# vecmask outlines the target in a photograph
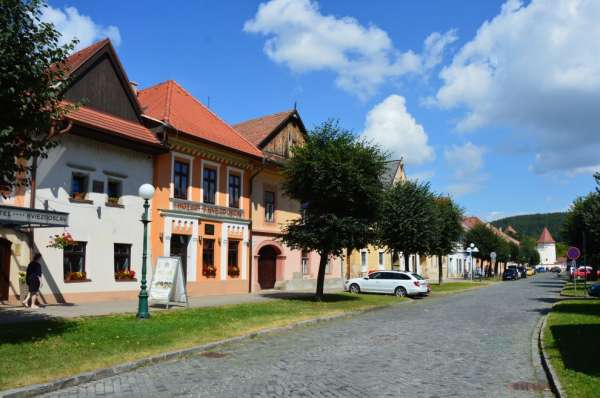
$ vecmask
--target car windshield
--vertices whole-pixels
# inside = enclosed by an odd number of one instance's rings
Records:
[[[424,280],[424,278],[418,274],[416,273],[412,273],[411,275],[417,279],[420,280]]]

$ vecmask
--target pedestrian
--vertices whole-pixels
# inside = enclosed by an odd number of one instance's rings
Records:
[[[42,267],[39,261],[41,258],[41,253],[36,253],[33,257],[33,261],[29,262],[26,272],[26,282],[28,286],[28,293],[26,297],[22,302],[24,306],[36,309],[40,307],[36,304],[39,304],[38,298],[42,275]],[[28,305],[30,299],[31,301],[31,306]]]

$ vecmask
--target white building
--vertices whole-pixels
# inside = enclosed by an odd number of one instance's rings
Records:
[[[556,263],[556,243],[549,231],[546,227],[545,227],[539,238],[537,242],[537,250],[540,256],[540,265],[552,265]]]

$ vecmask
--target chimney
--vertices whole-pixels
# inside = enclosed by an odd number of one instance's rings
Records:
[[[138,88],[137,90],[138,83],[133,81],[130,81],[129,83],[131,88],[133,92],[136,97],[138,96]]]

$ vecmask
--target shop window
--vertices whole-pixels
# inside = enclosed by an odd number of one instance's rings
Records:
[[[270,222],[274,222],[275,220],[275,193],[271,191],[264,191],[264,197],[265,217],[265,221]]]
[[[207,235],[211,235],[211,236],[215,234],[215,228],[214,224],[205,224],[204,230],[204,234]]]
[[[379,264],[380,266],[384,266],[384,252],[379,252],[378,255]]]
[[[214,263],[214,247],[215,239],[202,239],[202,272],[205,277],[210,278],[216,278],[216,269]]]
[[[303,275],[307,275],[309,272],[309,254],[307,250],[302,250],[301,255],[301,259],[302,273]]]
[[[235,277],[239,276],[240,270],[239,272],[238,259],[239,241],[235,240],[228,240],[228,275]]]
[[[180,199],[187,199],[187,194],[189,182],[189,164],[184,162],[178,161],[174,161],[174,173],[173,177],[174,191],[174,197]]]
[[[217,170],[209,168],[204,168],[203,173],[203,202],[210,204],[216,204],[217,177]]]
[[[114,271],[116,280],[133,280],[135,277],[135,272],[131,270],[131,244],[120,244],[114,243]]]
[[[79,173],[73,173],[71,183],[71,198],[78,200],[85,200],[88,192],[88,183],[89,179],[87,175]]]
[[[238,175],[232,174],[234,175],[229,175],[229,207],[238,208],[240,207],[241,183],[241,177]]]
[[[63,249],[63,261],[64,281],[83,281],[87,280],[86,267],[86,242],[77,242],[72,245],[68,246]]]
[[[109,180],[107,184],[107,203],[111,205],[118,205],[120,198],[122,195],[122,182],[117,180]]]

